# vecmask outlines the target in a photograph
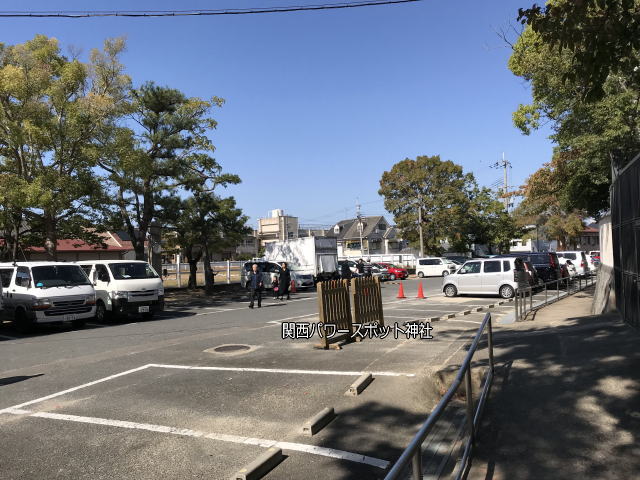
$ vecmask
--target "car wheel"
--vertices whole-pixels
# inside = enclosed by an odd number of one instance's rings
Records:
[[[455,297],[457,294],[457,289],[454,285],[448,284],[450,285],[445,286],[444,290],[445,296],[450,297]]]
[[[96,305],[95,320],[96,322],[101,323],[107,320],[107,311],[105,306],[103,302],[102,301],[98,301]]]
[[[418,272],[417,276],[420,278],[423,278],[424,277],[424,273],[422,272]]]
[[[391,274],[390,276],[390,280],[396,280],[396,276],[395,274]]]
[[[142,314],[142,318],[145,320],[152,320],[154,317],[155,312],[147,312]]]
[[[25,311],[21,308],[16,310],[14,320],[16,325],[16,329],[21,333],[31,333],[35,331],[35,323],[28,318]]]
[[[501,297],[506,299],[514,297],[515,291],[513,287],[509,285],[504,285],[500,288],[499,293]]]
[[[73,320],[71,323],[73,328],[78,329],[84,328],[86,324],[86,320],[84,319],[80,319],[78,320]]]
[[[447,276],[449,273],[448,271],[443,271],[442,274],[443,277]]]

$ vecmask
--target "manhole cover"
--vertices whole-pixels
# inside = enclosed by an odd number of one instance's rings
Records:
[[[219,353],[229,353],[249,350],[252,348],[248,345],[223,345],[213,349],[214,352]]]

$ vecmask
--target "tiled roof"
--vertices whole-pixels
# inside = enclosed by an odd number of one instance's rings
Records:
[[[57,242],[57,252],[84,252],[100,250],[99,251],[123,252],[132,251],[133,247],[131,241],[123,241],[116,233],[107,232],[106,233],[100,234],[104,240],[105,246],[85,243],[83,240],[75,239],[59,239]],[[43,252],[45,251],[44,247],[29,247],[24,250],[32,252]]]

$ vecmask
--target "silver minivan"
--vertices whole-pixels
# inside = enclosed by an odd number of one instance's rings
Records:
[[[529,286],[523,260],[519,257],[497,257],[499,258],[475,259],[468,261],[457,271],[443,278],[443,285],[442,290],[447,297],[453,297],[460,294],[480,294],[499,295],[503,298],[512,298],[518,289],[525,288]]]

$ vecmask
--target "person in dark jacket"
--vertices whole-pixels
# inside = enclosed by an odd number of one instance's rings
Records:
[[[290,292],[289,292],[291,281],[291,276],[290,271],[286,262],[281,263],[282,268],[279,277],[279,294],[280,300],[284,300],[285,293],[288,301],[290,298]]]
[[[248,282],[250,290],[250,301],[249,308],[254,308],[254,301],[257,297],[257,304],[258,308],[261,308],[262,293],[263,285],[262,273],[259,270],[257,264],[254,264],[253,263]]]
[[[352,273],[350,268],[349,265],[348,261],[344,261],[341,266],[341,275],[342,279],[350,279],[352,275],[350,274]]]
[[[356,264],[356,269],[358,274],[363,275],[364,275],[364,263],[363,259],[359,259],[357,263]]]

